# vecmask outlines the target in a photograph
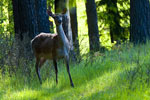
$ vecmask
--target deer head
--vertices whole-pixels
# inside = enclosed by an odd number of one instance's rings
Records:
[[[54,19],[56,26],[62,24],[62,18],[65,13],[66,15],[67,10],[66,7],[61,14],[53,14],[51,10],[51,7],[49,7],[49,9],[47,11],[48,15],[50,16]]]

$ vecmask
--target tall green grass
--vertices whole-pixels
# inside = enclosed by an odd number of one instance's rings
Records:
[[[31,69],[31,75],[26,75],[28,74],[21,72],[23,71],[18,71],[17,73],[10,76],[7,70],[5,74],[0,74],[0,100],[149,100],[150,98],[150,59],[150,47],[149,42],[144,45],[133,46],[130,44],[125,44],[114,47],[112,51],[106,51],[104,54],[98,53],[94,56],[88,56],[87,59],[82,60],[80,63],[71,63],[71,72],[72,78],[75,86],[73,89],[70,85],[68,75],[65,67],[61,61],[58,65],[59,66],[58,71],[58,84],[56,85],[55,79],[55,75],[53,67],[49,67],[50,63],[45,64],[41,70],[42,77],[43,81],[43,85],[40,85],[35,71],[34,65],[34,61],[29,64]]]

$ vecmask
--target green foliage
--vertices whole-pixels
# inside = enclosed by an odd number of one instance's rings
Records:
[[[0,9],[0,28],[1,26],[0,30],[0,34],[8,35],[13,34],[14,34],[14,26],[13,19],[12,2],[11,0],[4,0],[0,2],[0,6],[1,4]]]
[[[52,66],[50,72],[49,67],[48,63],[44,65],[41,71],[42,76],[44,84],[40,85],[34,68],[34,61],[26,65],[31,67],[30,75],[24,73],[19,69],[15,74],[10,76],[9,73],[0,74],[0,98],[3,100],[48,100],[60,100],[58,99],[65,100],[104,100],[141,100],[145,99],[148,100],[150,95],[149,87],[150,79],[149,73],[150,71],[150,50],[149,41],[146,45],[142,45],[134,46],[131,44],[124,44],[113,47],[113,50],[102,53],[104,54],[98,52],[92,56],[88,56],[87,59],[83,60],[77,64],[71,64],[71,74],[76,88],[71,88],[67,72],[65,67],[61,62],[57,65],[60,66],[58,70],[58,83],[56,86],[55,79],[55,74]],[[24,64],[24,61],[23,61],[19,68],[21,68]],[[6,67],[8,66],[3,66]]]
[[[130,24],[129,19],[130,21],[129,12],[130,4],[129,0],[112,0],[114,1],[110,0],[97,0],[96,2],[97,6],[97,10],[99,22],[99,27],[103,27],[99,29],[100,33],[102,37],[102,40],[105,34],[106,33],[109,37],[110,32],[107,30],[113,31],[113,34],[114,40],[119,40],[123,41],[127,39],[129,39],[129,28]],[[102,45],[104,42],[108,42],[106,41],[102,41]],[[116,1],[117,3],[117,5],[115,5]],[[117,6],[117,9],[116,7]],[[104,32],[105,30],[105,33]]]
[[[54,0],[47,0],[47,7],[51,6],[54,10]]]

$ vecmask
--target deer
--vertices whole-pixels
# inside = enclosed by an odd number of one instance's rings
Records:
[[[38,35],[34,37],[31,41],[31,42],[33,53],[36,59],[36,63],[35,65],[36,71],[40,84],[42,84],[42,80],[40,74],[40,70],[42,66],[45,62],[47,60],[52,60],[53,62],[54,67],[56,76],[56,85],[58,82],[57,76],[58,72],[57,65],[57,60],[62,59],[64,59],[65,62],[68,75],[69,75],[70,83],[71,86],[74,87],[74,85],[71,77],[69,65],[69,54],[71,47],[70,43],[65,34],[62,25],[62,17],[67,11],[68,10],[64,10],[63,13],[59,14],[53,14],[51,10],[47,10],[48,15],[53,18],[56,25],[56,33],[52,34],[50,34],[42,32]]]

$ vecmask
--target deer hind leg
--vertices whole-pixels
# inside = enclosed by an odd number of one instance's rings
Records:
[[[42,82],[40,74],[39,63],[39,58],[37,58],[36,61],[36,65],[35,65],[37,76],[38,74],[38,78],[41,85],[42,83]]]
[[[40,60],[40,64],[39,68],[43,67],[42,66],[46,61],[46,60],[43,56]]]
[[[53,63],[55,68],[56,80],[56,85],[58,82],[57,75],[58,71],[57,66],[57,62],[54,58]]]
[[[40,62],[38,67],[36,67],[37,72],[40,83],[41,84],[42,84],[42,80],[40,74],[40,70],[43,64],[45,63],[46,59],[42,57],[41,59],[40,57]]]
[[[69,57],[66,57],[65,59],[67,70],[69,77],[71,86],[74,87],[74,86],[71,76],[69,66]]]

